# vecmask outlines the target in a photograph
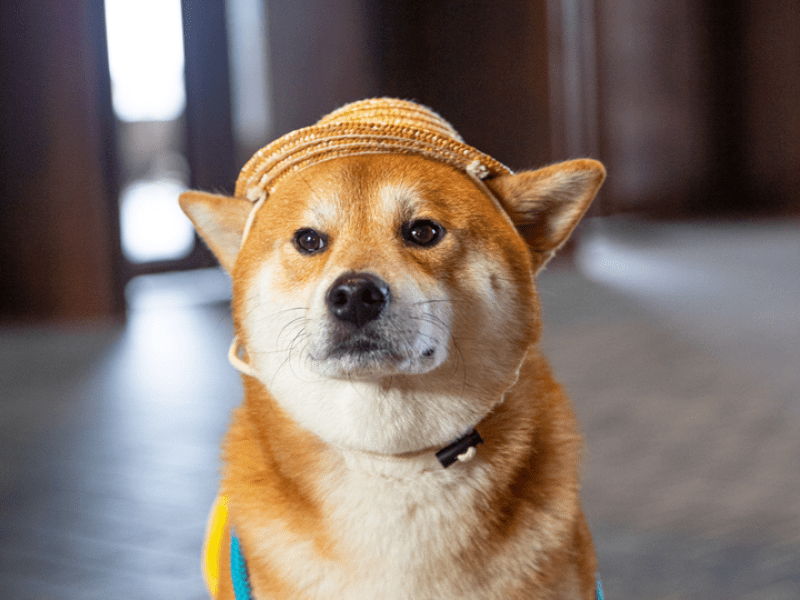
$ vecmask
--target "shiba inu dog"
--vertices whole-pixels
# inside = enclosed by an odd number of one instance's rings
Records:
[[[244,402],[235,414],[224,444],[224,473],[206,547],[211,593],[217,598],[292,600],[588,599],[597,597],[596,558],[579,497],[580,440],[570,404],[538,348],[541,326],[535,276],[567,238],[587,209],[606,175],[600,162],[575,160],[517,174],[468,145],[437,113],[410,102],[378,98],[345,106],[308,128],[285,135],[257,153],[242,170],[234,198],[189,191],[180,197],[181,206],[232,278],[235,335],[229,358],[243,372]]]

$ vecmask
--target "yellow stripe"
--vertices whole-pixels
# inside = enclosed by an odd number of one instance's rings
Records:
[[[206,529],[203,556],[203,572],[206,585],[212,597],[217,598],[219,586],[220,570],[220,562],[228,513],[227,497],[219,495],[215,500],[210,513]]]

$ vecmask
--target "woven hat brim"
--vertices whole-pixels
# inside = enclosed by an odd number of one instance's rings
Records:
[[[272,193],[280,182],[290,175],[314,164],[346,156],[389,153],[418,155],[442,162],[462,171],[472,168],[478,170],[482,179],[511,173],[510,169],[491,157],[464,143],[452,129],[440,120],[434,121],[423,108],[420,113],[419,127],[389,123],[363,121],[345,122],[330,120],[344,115],[331,113],[316,125],[294,131],[274,141],[257,152],[243,167],[237,181],[235,195],[255,201]],[[362,110],[358,117],[378,117]]]

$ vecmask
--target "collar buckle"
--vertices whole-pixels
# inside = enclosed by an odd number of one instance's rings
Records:
[[[483,440],[476,430],[472,430],[454,442],[435,453],[442,467],[447,468],[458,461],[466,462],[474,457],[477,444],[483,443]]]

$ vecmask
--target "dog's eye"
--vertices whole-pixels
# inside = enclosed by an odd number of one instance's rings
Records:
[[[309,228],[304,228],[296,232],[294,236],[294,241],[296,246],[301,253],[309,254],[318,252],[325,249],[327,245],[327,236]]]
[[[445,232],[444,228],[437,223],[429,220],[419,220],[407,223],[403,225],[402,232],[403,238],[408,242],[420,246],[431,246],[439,242],[442,238]]]

